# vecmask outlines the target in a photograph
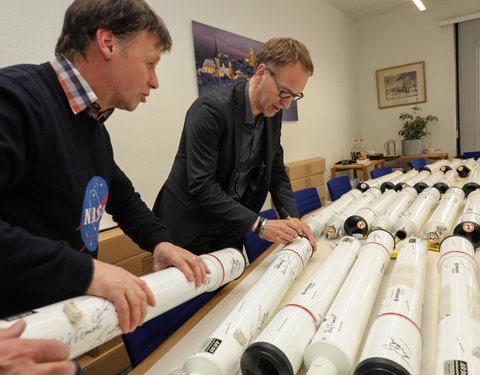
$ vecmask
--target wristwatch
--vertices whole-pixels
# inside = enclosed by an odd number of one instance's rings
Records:
[[[267,219],[262,217],[259,217],[259,221],[255,230],[255,234],[257,234],[261,239],[264,237],[262,237]]]

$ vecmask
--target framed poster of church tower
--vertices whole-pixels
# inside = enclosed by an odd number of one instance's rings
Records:
[[[196,75],[199,95],[213,88],[230,86],[236,83],[248,80],[254,73],[254,59],[256,54],[264,43],[213,27],[192,20],[192,25],[194,46]],[[293,102],[289,109],[283,109],[283,121],[296,121],[298,117],[296,102]]]

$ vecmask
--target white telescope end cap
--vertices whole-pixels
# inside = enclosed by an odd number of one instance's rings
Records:
[[[81,311],[78,307],[73,300],[67,300],[64,306],[63,311],[67,317],[69,321],[73,324],[79,322],[82,318],[83,315]]]
[[[327,359],[323,357],[317,357],[311,364],[307,373],[307,375],[338,375],[338,372],[336,367],[332,362]]]
[[[310,343],[305,350],[303,357],[305,366],[308,370],[306,375],[334,375],[353,374],[353,365],[351,360],[344,350],[335,343],[327,341],[316,341]]]
[[[325,230],[326,222],[321,217],[317,217],[313,216],[308,218],[305,222],[305,224],[309,225],[312,231],[316,237],[320,237],[320,236],[323,232]]]
[[[184,373],[187,375],[226,375],[220,364],[216,363],[212,355],[204,352],[199,352],[189,357],[185,362],[183,366]]]

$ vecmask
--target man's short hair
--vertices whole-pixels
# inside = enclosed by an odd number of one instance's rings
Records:
[[[314,69],[309,52],[304,44],[292,38],[281,37],[277,37],[269,40],[265,43],[255,57],[255,72],[261,63],[271,66],[281,67],[290,63],[301,62],[310,77],[313,73]]]
[[[115,37],[126,41],[140,31],[146,30],[159,38],[159,44],[163,52],[170,51],[172,44],[171,36],[163,21],[144,0],[75,0],[66,11],[63,27],[55,49],[55,54],[63,56],[72,61],[76,55],[81,54],[84,58],[91,42],[95,37],[98,29],[105,29],[111,31]]]

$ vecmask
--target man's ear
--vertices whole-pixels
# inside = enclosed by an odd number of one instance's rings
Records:
[[[112,58],[112,54],[114,49],[114,40],[115,38],[113,34],[110,30],[102,29],[98,29],[96,33],[96,43],[99,50],[105,60],[109,60]]]
[[[255,73],[253,74],[255,75],[258,82],[260,82],[263,78],[267,71],[265,66],[262,62],[262,64],[259,64]]]

